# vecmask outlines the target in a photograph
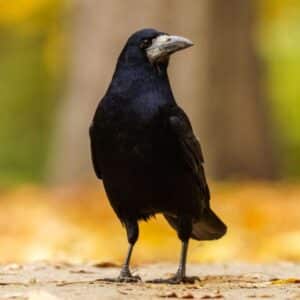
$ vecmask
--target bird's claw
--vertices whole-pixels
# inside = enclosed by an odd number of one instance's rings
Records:
[[[113,282],[121,282],[132,283],[141,281],[141,280],[140,276],[136,275],[135,276],[131,274],[130,270],[127,268],[125,268],[121,270],[120,275],[116,278],[105,278],[104,281]]]
[[[164,278],[155,279],[147,281],[147,283],[164,284],[181,284],[179,283],[193,284],[198,281],[200,281],[200,278],[196,276],[187,277],[187,276],[182,277],[180,276],[174,275],[176,276],[172,276],[174,277],[164,279]]]
[[[129,276],[119,276],[117,279],[118,282],[125,282],[130,283],[139,282],[141,281],[141,277],[137,275],[135,276],[131,275]]]
[[[120,282],[136,282],[141,281],[141,280],[140,276],[136,275],[135,276],[131,274],[131,273],[128,267],[124,267],[121,271],[119,277],[117,278],[119,281]]]
[[[134,275],[128,276],[121,276],[121,275],[116,278],[105,278],[100,281],[119,283],[131,283],[140,282],[141,280],[140,276],[132,276]]]

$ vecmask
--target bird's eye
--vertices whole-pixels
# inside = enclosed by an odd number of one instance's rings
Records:
[[[141,42],[140,47],[142,49],[144,49],[150,46],[151,42],[149,39],[145,39]]]

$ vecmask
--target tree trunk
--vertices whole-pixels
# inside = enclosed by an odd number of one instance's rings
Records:
[[[209,175],[220,179],[235,176],[269,178],[274,175],[274,163],[264,99],[261,92],[259,63],[256,57],[252,39],[254,20],[251,0],[244,1],[232,0],[225,1],[215,0],[164,0],[139,1],[135,0],[121,0],[105,1],[91,0],[81,1],[77,0],[74,10],[72,53],[69,84],[66,95],[59,112],[50,162],[50,181],[58,183],[64,183],[80,181],[93,177],[89,151],[88,128],[97,104],[104,93],[110,81],[118,55],[127,38],[132,32],[145,27],[153,27],[166,32],[182,35],[192,39],[196,44],[188,53],[184,51],[171,59],[170,76],[176,97],[191,118],[196,132],[200,138]]]
[[[252,0],[243,1],[235,0],[224,1],[214,0],[208,0],[203,4],[205,7],[206,17],[202,26],[206,28],[203,40],[200,47],[200,63],[199,102],[198,112],[199,122],[197,123],[203,143],[205,155],[208,163],[208,173],[214,177],[220,179],[231,177],[268,179],[276,177],[276,168],[274,158],[272,139],[266,100],[262,84],[262,65],[257,56],[253,38],[255,31],[255,8]]]
[[[53,146],[50,152],[49,167],[49,174],[48,178],[51,183],[71,183],[85,181],[95,177],[91,166],[89,144],[88,129],[97,105],[109,84],[120,52],[130,34],[146,25],[163,29],[168,22],[168,14],[164,15],[168,7],[169,1],[162,1],[114,0],[110,1],[88,0],[78,0],[74,1],[70,51],[72,55],[70,59],[71,63],[69,72],[70,76],[64,100],[59,108],[54,136]],[[136,8],[129,13],[126,13],[131,7]]]

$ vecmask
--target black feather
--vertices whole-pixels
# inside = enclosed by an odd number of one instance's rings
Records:
[[[209,223],[213,228],[217,222],[207,220],[215,219],[210,212],[209,204],[210,196],[203,168],[203,157],[200,145],[194,134],[188,118],[181,108],[176,104],[170,85],[167,73],[168,61],[152,64],[148,61],[145,51],[139,46],[144,39],[153,39],[162,33],[152,29],[146,29],[138,32],[131,36],[121,53],[110,85],[105,95],[97,108],[90,131],[92,161],[97,176],[102,179],[110,202],[122,223],[128,220],[146,220],[157,213],[163,213],[174,228],[179,232],[178,221],[183,217],[191,221],[193,225],[190,237],[199,238],[198,224]]]

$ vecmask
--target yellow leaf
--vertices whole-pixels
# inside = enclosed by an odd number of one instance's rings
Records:
[[[287,278],[285,279],[277,279],[272,281],[272,284],[280,285],[285,284],[299,284],[300,282],[300,278]]]

